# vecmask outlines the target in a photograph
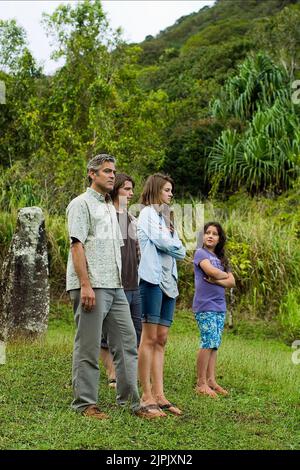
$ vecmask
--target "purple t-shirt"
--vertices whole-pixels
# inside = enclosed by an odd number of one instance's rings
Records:
[[[195,293],[192,307],[194,312],[203,312],[207,311],[222,312],[226,312],[225,288],[215,284],[211,284],[203,279],[207,276],[198,264],[207,258],[213,266],[223,271],[225,271],[220,259],[215,255],[204,248],[201,248],[196,250],[194,257],[195,290]]]

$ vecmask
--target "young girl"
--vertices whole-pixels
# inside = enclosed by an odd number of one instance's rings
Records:
[[[202,248],[196,250],[194,258],[195,284],[195,292],[193,304],[193,309],[200,332],[201,336],[201,340],[200,347],[197,358],[197,380],[196,393],[207,395],[213,398],[217,398],[217,393],[224,395],[229,393],[216,382],[215,373],[216,366],[217,352],[221,342],[221,337],[224,326],[226,311],[225,288],[230,288],[235,286],[235,281],[233,276],[229,269],[228,262],[224,252],[224,246],[226,241],[226,237],[224,231],[219,223],[213,222],[209,222],[204,227],[203,244]]]
[[[171,219],[169,206],[173,195],[173,182],[171,178],[162,174],[154,174],[148,178],[141,197],[141,201],[144,206],[139,216],[138,223],[138,235],[141,251],[141,258],[139,267],[140,285],[142,304],[142,333],[138,357],[139,376],[142,388],[142,395],[141,400],[142,410],[148,418],[158,418],[166,415],[162,409],[176,415],[182,415],[181,410],[166,398],[163,386],[163,372],[165,347],[169,330],[173,319],[176,300],[178,295],[176,259],[183,259],[185,255],[185,249],[178,237]]]

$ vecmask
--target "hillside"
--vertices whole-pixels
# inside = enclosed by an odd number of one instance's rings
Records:
[[[258,89],[260,78],[266,71],[265,67],[279,67],[283,74],[288,73],[282,81],[290,80],[292,75],[299,79],[297,65],[300,59],[300,37],[299,30],[300,0],[218,0],[213,7],[205,7],[198,12],[181,18],[154,38],[149,37],[139,45],[142,49],[139,63],[141,68],[140,79],[143,88],[148,92],[163,90],[168,97],[170,111],[165,134],[166,149],[162,170],[170,172],[178,182],[183,196],[189,194],[200,197],[206,197],[211,189],[211,179],[207,175],[207,163],[211,150],[224,130],[232,127],[239,134],[247,129],[256,115],[241,118],[232,112],[222,119],[213,112],[214,104],[222,95],[225,84],[232,79],[232,83],[238,79],[239,71],[244,61],[250,60],[252,70],[248,72],[244,69],[250,81],[255,77]],[[258,53],[263,54],[259,64],[249,59]],[[258,106],[262,95],[256,89],[252,97],[255,102],[255,94],[259,95]],[[248,89],[256,88],[256,84],[248,82]],[[241,92],[246,90],[243,84],[239,85]],[[238,89],[236,95],[230,98],[238,101]],[[287,94],[290,87],[290,83],[285,86]],[[229,91],[224,101],[230,100]],[[270,149],[262,152],[270,154]]]
[[[250,27],[254,20],[275,14],[286,6],[293,4],[299,3],[299,0],[216,0],[213,7],[205,6],[197,12],[180,18],[171,26],[160,32],[156,37],[149,36],[139,45],[143,48],[143,53],[141,57],[141,64],[146,65],[152,65],[156,63],[165,50],[173,48],[178,51],[191,37],[208,28],[215,25],[219,22],[230,20],[235,21],[243,20]]]

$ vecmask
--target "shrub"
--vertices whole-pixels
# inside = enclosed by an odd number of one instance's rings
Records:
[[[284,336],[288,339],[292,341],[300,338],[300,291],[299,286],[295,288],[290,290],[284,295],[280,304],[279,310],[279,314],[278,318],[279,324],[283,331]]]

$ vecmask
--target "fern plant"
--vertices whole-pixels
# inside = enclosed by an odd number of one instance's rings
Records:
[[[289,188],[293,180],[299,175],[300,165],[300,121],[291,99],[291,85],[286,71],[282,68],[273,64],[269,57],[260,53],[255,56],[248,58],[240,67],[238,75],[229,79],[225,86],[220,99],[213,103],[212,108],[214,116],[223,119],[235,118],[243,122],[245,131],[239,133],[235,130],[227,129],[223,131],[210,153],[207,163],[207,171],[212,182],[218,181],[226,190],[235,190],[241,187],[245,188],[251,193],[256,193],[267,190],[279,191]]]

